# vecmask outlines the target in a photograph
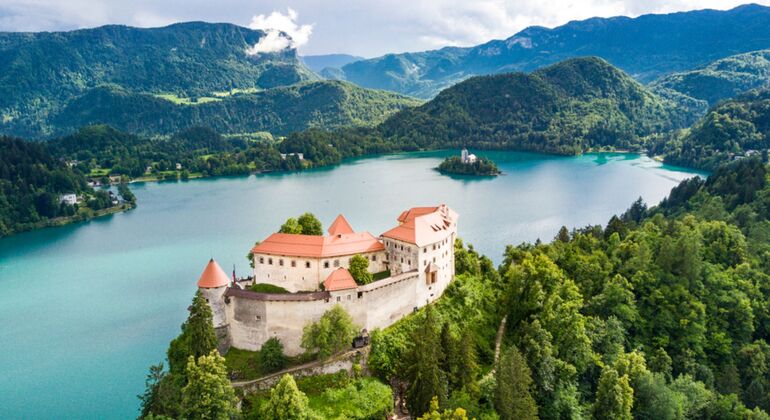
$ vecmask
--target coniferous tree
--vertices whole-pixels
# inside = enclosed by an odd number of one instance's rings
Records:
[[[632,416],[631,412],[633,404],[633,390],[629,384],[628,375],[619,376],[617,371],[610,367],[605,367],[602,371],[599,381],[596,396],[596,401],[594,405],[594,417],[597,419],[631,420]]]
[[[308,406],[308,399],[306,395],[298,389],[296,384],[291,375],[285,374],[274,388],[270,392],[270,398],[262,409],[262,414],[265,419],[284,420],[302,420],[310,417],[311,412]]]
[[[204,355],[198,358],[197,363],[194,358],[190,356],[186,370],[188,382],[182,391],[182,416],[187,419],[205,419],[228,420],[237,414],[237,399],[233,388],[227,376],[227,370],[225,366],[225,360],[216,350],[212,350],[209,355]]]
[[[191,356],[197,359],[201,356],[209,354],[212,350],[216,349],[218,344],[212,321],[213,317],[210,306],[200,292],[198,291],[193,299],[192,304],[189,309],[190,313],[186,322],[182,324],[182,333],[176,338],[171,343],[167,353],[170,371],[174,373],[183,373],[186,366],[186,359]]]
[[[504,352],[499,361],[495,372],[497,384],[495,395],[495,408],[502,420],[524,420],[537,419],[538,407],[530,392],[533,382],[530,370],[524,358],[514,345]]]
[[[465,328],[456,347],[457,355],[456,387],[467,392],[472,396],[478,395],[479,390],[476,379],[478,375],[479,369],[473,332],[469,329]]]
[[[441,362],[444,357],[439,334],[436,328],[437,321],[432,306],[426,306],[425,314],[419,325],[412,333],[412,346],[408,355],[410,365],[407,374],[410,385],[407,391],[407,402],[410,413],[425,413],[429,411],[431,400],[436,396],[440,407],[445,406],[447,399],[447,382],[446,375],[441,368]]]

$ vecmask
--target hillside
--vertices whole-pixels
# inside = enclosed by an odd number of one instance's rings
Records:
[[[529,71],[576,56],[599,56],[645,83],[667,74],[697,68],[718,59],[744,52],[754,51],[770,47],[770,8],[756,5],[745,5],[726,11],[706,10],[658,15],[644,15],[633,19],[625,17],[599,18],[571,22],[555,28],[529,27],[505,40],[496,40],[469,48],[453,47],[430,51],[388,55],[347,64],[334,75],[365,87],[385,89],[423,98],[433,97],[442,89],[471,76],[514,71]]]
[[[221,132],[266,130],[278,134],[311,126],[331,127],[350,124],[373,124],[386,117],[389,113],[418,102],[388,93],[374,92],[339,83],[307,84],[319,79],[299,61],[294,50],[250,56],[245,51],[264,36],[263,32],[226,24],[194,22],[148,29],[114,25],[66,32],[0,33],[0,132],[30,138],[46,138],[60,135],[86,124],[102,122],[140,133],[167,133],[198,124],[210,125]]]
[[[674,164],[713,170],[721,164],[727,161],[756,154],[766,154],[770,146],[770,90],[766,89],[749,93],[721,103],[712,109],[689,130],[679,133],[674,133],[659,146],[657,152],[666,155],[666,162]]]
[[[646,88],[606,62],[597,58],[579,58],[565,61],[529,74],[517,73],[475,77],[442,91],[436,98],[419,107],[402,111],[389,119],[378,128],[383,136],[393,141],[418,148],[459,147],[492,148],[539,151],[552,153],[573,154],[600,147],[639,148],[641,136],[689,124],[688,116],[683,110],[649,92]]]
[[[103,190],[96,191],[88,187],[85,176],[76,169],[71,168],[51,154],[45,144],[29,142],[0,135],[0,237],[27,230],[54,224],[61,224],[76,220],[84,220],[111,211],[115,211],[133,206],[133,202],[125,206],[121,205],[115,206],[107,192]],[[60,196],[64,194],[77,194],[80,202],[72,205],[62,202]],[[128,197],[132,195],[124,189],[121,193]]]
[[[669,89],[704,102],[710,106],[715,104],[721,100],[734,97],[749,90],[770,85],[770,50],[761,50],[732,56],[718,60],[700,69],[668,75],[652,83],[651,88],[657,92],[663,89]]]
[[[300,59],[310,70],[320,74],[325,68],[339,68],[349,63],[364,59],[363,57],[346,54],[327,54],[323,55],[313,55],[301,56]]]
[[[123,131],[141,134],[167,134],[194,126],[207,126],[221,133],[244,133],[268,131],[275,135],[283,135],[310,127],[333,128],[350,125],[374,125],[402,108],[419,105],[419,101],[388,92],[364,89],[345,82],[331,81],[322,81],[229,96],[195,104],[180,104],[148,94],[138,94],[119,89],[105,87],[94,89],[67,104],[61,111],[52,115],[50,119],[55,134],[64,134],[89,124],[108,124]]]

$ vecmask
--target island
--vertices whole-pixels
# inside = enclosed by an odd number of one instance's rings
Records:
[[[477,158],[476,155],[468,153],[467,149],[462,149],[461,157],[452,156],[445,159],[436,169],[443,174],[470,175],[475,176],[496,176],[502,173],[494,162],[489,159]]]

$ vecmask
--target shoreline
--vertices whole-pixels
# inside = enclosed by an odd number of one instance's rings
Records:
[[[93,215],[88,217],[70,216],[50,219],[30,225],[22,229],[14,231],[6,235],[0,237],[2,239],[17,235],[17,234],[50,228],[56,227],[60,227],[81,222],[88,222],[92,220],[106,216],[120,213],[134,209],[137,205],[122,204],[120,205],[111,207],[95,211]]]

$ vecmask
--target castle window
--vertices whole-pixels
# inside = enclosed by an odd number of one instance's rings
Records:
[[[262,264],[264,264],[264,257],[260,257],[259,259],[259,263]]]
[[[436,245],[434,244],[432,248],[434,250],[436,250]]]
[[[340,264],[339,260],[334,260],[334,267],[339,267],[340,265]]]
[[[371,261],[376,261],[377,259],[376,255],[372,255],[371,257]]]
[[[284,266],[284,261],[283,259],[279,259],[279,264],[280,266]]]
[[[273,264],[273,259],[271,258],[268,259],[268,264],[271,265]]]
[[[339,296],[336,297],[337,302],[340,302],[341,301],[341,297]]]
[[[291,263],[291,267],[294,268],[296,267],[296,261],[292,260]]]
[[[329,261],[324,261],[324,268],[329,268]]]
[[[423,251],[424,253],[427,252],[427,247],[425,247]]]
[[[305,262],[305,267],[308,268],[312,267],[311,266],[311,263],[308,261]]]
[[[261,321],[261,316],[258,315],[255,317],[256,321]]]
[[[349,295],[351,294],[347,295],[347,300],[351,300],[351,295]]]
[[[363,292],[358,292],[358,297],[360,300],[363,296]]]

